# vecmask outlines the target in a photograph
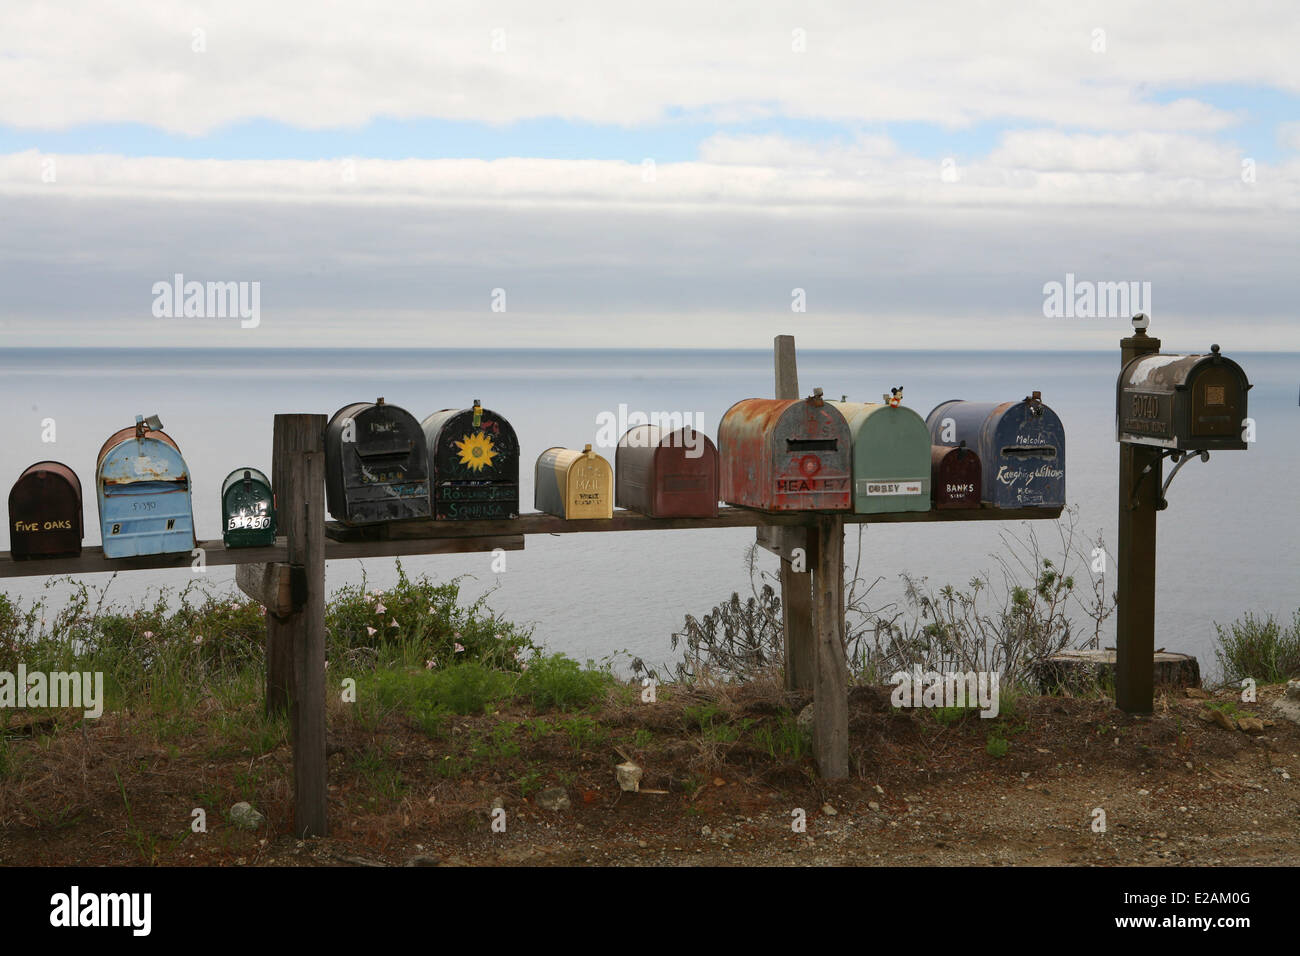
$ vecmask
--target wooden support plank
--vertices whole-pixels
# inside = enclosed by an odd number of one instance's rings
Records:
[[[301,567],[305,573],[305,591],[302,608],[285,618],[286,628],[268,631],[268,639],[291,638],[293,651],[293,695],[290,708],[293,736],[294,799],[294,832],[299,838],[328,835],[325,703],[325,541],[324,458],[323,435],[326,419],[322,414],[275,415],[275,446],[273,450],[273,472],[280,475],[283,482],[277,493],[280,514],[289,513],[287,542],[289,563]]]
[[[848,777],[848,678],[843,635],[843,521],[836,516],[821,516],[817,526],[818,551],[813,583],[816,650],[814,674],[814,753],[820,776],[826,779],[840,779]]]
[[[246,595],[262,604],[270,614],[284,616],[294,612],[291,576],[291,566],[286,563],[240,564],[236,569],[236,585]]]

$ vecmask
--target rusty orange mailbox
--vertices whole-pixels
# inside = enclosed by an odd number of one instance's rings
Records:
[[[768,511],[846,511],[851,509],[851,441],[849,427],[842,413],[824,401],[819,390],[804,400],[748,399],[736,403],[725,413],[719,428],[719,452],[722,465],[721,498],[728,503]]]
[[[641,425],[628,429],[618,444],[615,461],[616,505],[654,517],[712,517],[718,514],[719,488],[719,462],[717,449],[707,436],[689,427],[667,432],[655,425]]]

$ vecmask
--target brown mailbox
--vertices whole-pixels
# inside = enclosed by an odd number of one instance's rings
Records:
[[[933,500],[935,509],[979,509],[981,500],[982,466],[978,455],[966,446],[964,440],[959,447],[931,445],[931,455]]]
[[[615,461],[616,505],[654,517],[712,517],[718,514],[719,488],[719,462],[717,449],[707,436],[688,426],[668,433],[653,425],[640,425],[629,429],[618,444]]]
[[[28,467],[20,476],[12,488],[9,497],[11,552],[13,559],[45,558],[63,556],[78,556],[82,550],[83,527],[82,491],[78,477],[67,465],[52,461],[42,461]]]
[[[1217,343],[1208,354],[1173,355],[1156,353],[1135,357],[1123,367],[1117,385],[1117,440],[1184,451],[1239,450],[1248,447],[1243,435],[1247,413],[1247,392],[1252,387],[1240,365],[1220,354]]]

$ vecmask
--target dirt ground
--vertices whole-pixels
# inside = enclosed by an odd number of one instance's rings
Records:
[[[1159,696],[1154,716],[1131,719],[1100,698],[1021,697],[996,721],[967,714],[947,724],[932,712],[893,709],[885,687],[857,687],[850,695],[852,778],[831,784],[816,779],[810,757],[778,751],[761,731],[797,714],[808,698],[743,688],[712,704],[684,694],[647,706],[624,699],[583,717],[512,710],[480,717],[456,717],[433,737],[396,716],[375,727],[330,713],[330,837],[303,841],[291,835],[291,751],[282,736],[270,746],[213,746],[213,736],[194,735],[160,746],[127,717],[110,717],[56,733],[9,718],[10,771],[0,773],[0,864],[489,866],[1056,865],[1298,865],[1300,857],[1300,728],[1271,709],[1282,688],[1261,688],[1259,703],[1190,699],[1181,691]],[[1249,733],[1207,720],[1207,703],[1265,720]],[[226,811],[238,799],[248,800],[268,818],[255,832],[229,823]],[[622,792],[613,768],[627,756],[644,768],[640,792]],[[569,808],[543,809],[538,795],[562,786]],[[207,832],[192,831],[194,808],[205,809]]]

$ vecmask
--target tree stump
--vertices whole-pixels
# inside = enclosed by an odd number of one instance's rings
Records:
[[[1112,649],[1099,650],[1067,650],[1035,663],[1031,671],[1042,693],[1049,694],[1067,692],[1076,694],[1087,693],[1102,687],[1113,688],[1116,670],[1116,651]],[[1160,650],[1153,655],[1155,685],[1173,687],[1200,686],[1200,674],[1198,661],[1194,656]]]

